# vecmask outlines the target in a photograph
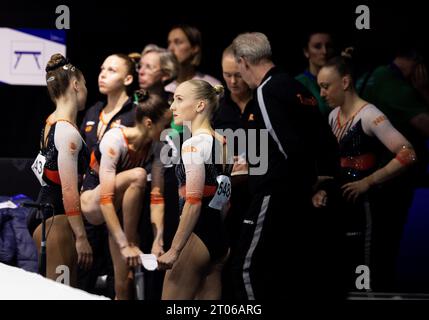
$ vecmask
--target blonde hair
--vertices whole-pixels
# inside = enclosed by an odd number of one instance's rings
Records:
[[[213,112],[218,108],[220,98],[224,95],[224,87],[221,85],[217,85],[213,86],[205,80],[194,79],[186,81],[193,86],[193,92],[197,100],[201,99],[206,100],[210,110]]]

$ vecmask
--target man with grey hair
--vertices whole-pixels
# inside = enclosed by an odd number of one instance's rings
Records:
[[[274,64],[271,59],[272,54],[269,39],[262,33],[255,32],[253,33],[244,33],[235,38],[232,45],[233,47],[234,54],[239,65],[240,72],[245,82],[253,89],[259,86],[262,80],[269,70],[273,68]],[[249,68],[250,64],[253,68]]]
[[[268,142],[258,141],[247,141],[258,146],[268,143],[268,171],[262,175],[249,175],[249,183],[252,196],[250,207],[243,221],[238,249],[232,258],[232,263],[236,281],[235,288],[238,299],[290,299],[292,294],[301,298],[312,290],[334,290],[335,276],[336,267],[329,264],[329,268],[323,265],[327,258],[332,263],[326,251],[331,251],[336,240],[329,228],[335,226],[334,217],[323,215],[323,211],[316,211],[311,202],[314,187],[318,176],[334,176],[339,164],[336,141],[327,122],[323,119],[318,109],[316,99],[297,81],[275,66],[271,58],[272,54],[269,40],[263,33],[254,32],[241,34],[234,39],[232,46],[240,74],[249,87],[255,89],[253,103],[254,121],[258,129],[268,131]]]

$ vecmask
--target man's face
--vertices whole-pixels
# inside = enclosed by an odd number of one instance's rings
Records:
[[[237,60],[238,71],[241,75],[241,76],[244,81],[251,89],[255,89],[257,86],[257,84],[253,81],[251,72],[250,68],[251,68],[245,58],[241,57]]]

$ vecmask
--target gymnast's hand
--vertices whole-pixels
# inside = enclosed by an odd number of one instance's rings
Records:
[[[246,161],[243,157],[239,156],[234,156],[233,158],[234,162],[232,170],[233,175],[237,174],[241,174],[248,173],[248,165]]]
[[[179,255],[178,251],[171,248],[167,252],[159,257],[158,260],[159,269],[171,269],[176,261],[177,261]]]
[[[320,190],[315,194],[313,195],[312,200],[313,206],[317,208],[325,207],[327,203],[327,192],[324,190]]]
[[[87,237],[81,237],[76,239],[76,244],[75,242],[76,249],[78,256],[78,263],[81,267],[82,269],[87,270],[91,267],[93,260],[93,254],[92,249],[88,241]]]
[[[343,185],[341,188],[343,191],[343,196],[348,200],[346,201],[351,201],[355,202],[359,195],[361,195],[368,191],[370,187],[371,186],[368,178],[363,178],[363,179],[353,182],[348,183]]]
[[[155,255],[157,258],[164,254],[165,253],[163,249],[163,242],[162,238],[159,239],[155,238],[153,243],[151,253]]]
[[[140,249],[136,246],[131,244],[124,247],[120,249],[121,254],[126,261],[127,265],[130,267],[135,267],[141,264],[140,258],[139,258],[142,253]]]

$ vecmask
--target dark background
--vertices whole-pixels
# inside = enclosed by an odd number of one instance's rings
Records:
[[[260,31],[266,33],[271,42],[275,61],[294,75],[304,70],[307,64],[301,49],[306,32],[313,29],[331,31],[335,36],[338,47],[354,44],[358,46],[359,59],[367,66],[389,62],[393,49],[401,42],[415,43],[427,57],[428,46],[426,39],[428,24],[427,14],[422,4],[414,4],[408,1],[400,4],[374,3],[366,1],[349,1],[342,3],[329,1],[261,1],[257,3],[229,1],[170,2],[160,1],[117,1],[109,3],[99,1],[82,3],[58,0],[47,2],[27,2],[17,1],[0,4],[0,27],[25,28],[55,28],[56,15],[55,10],[58,5],[65,4],[70,7],[71,29],[66,32],[67,54],[71,61],[84,72],[89,93],[87,103],[88,107],[101,98],[97,86],[97,78],[100,64],[111,53],[140,51],[147,43],[154,43],[166,47],[167,33],[174,24],[183,23],[194,25],[201,30],[203,37],[203,59],[200,70],[221,79],[220,59],[222,51],[238,33],[248,31]],[[1,141],[0,157],[34,157],[38,150],[39,134],[45,119],[54,107],[47,94],[46,87],[0,85],[0,102],[2,118],[0,129]],[[370,7],[370,30],[356,30],[355,23],[357,16],[355,10],[360,3]]]
[[[3,0],[0,4],[0,27],[54,29],[57,16],[55,10],[58,5],[65,4],[69,6],[71,17],[71,29],[66,31],[67,54],[71,61],[82,70],[87,80],[88,93],[87,108],[102,97],[98,92],[97,79],[100,66],[105,58],[112,53],[141,51],[146,44],[151,43],[166,47],[168,31],[177,23],[186,23],[199,27],[203,36],[203,58],[200,70],[221,79],[220,59],[223,50],[238,33],[249,31],[265,32],[271,42],[275,63],[285,68],[294,76],[306,68],[307,62],[302,53],[302,45],[308,30],[324,30],[333,33],[339,48],[351,45],[357,46],[357,62],[368,68],[384,63],[389,63],[395,48],[403,43],[418,46],[427,62],[429,57],[429,44],[428,40],[429,22],[427,10],[421,2],[403,1],[399,3],[389,3],[362,1],[324,1],[250,0],[243,2],[228,0],[191,2],[182,0],[176,2],[156,0],[122,1],[114,0],[110,3],[88,0],[84,3],[59,0],[53,1]],[[35,197],[39,188],[37,180],[28,175],[32,160],[10,159],[4,158],[35,158],[39,148],[40,132],[46,118],[54,109],[44,86],[12,86],[0,84],[0,106],[1,110],[0,141],[0,194],[10,194],[22,193]],[[427,211],[429,195],[428,189],[421,189],[416,195],[404,234],[405,241],[401,256],[401,273],[411,292],[429,292],[429,255],[429,242],[428,238],[429,222]],[[370,30],[356,30],[355,23],[357,16],[355,9],[361,3],[370,7]]]

